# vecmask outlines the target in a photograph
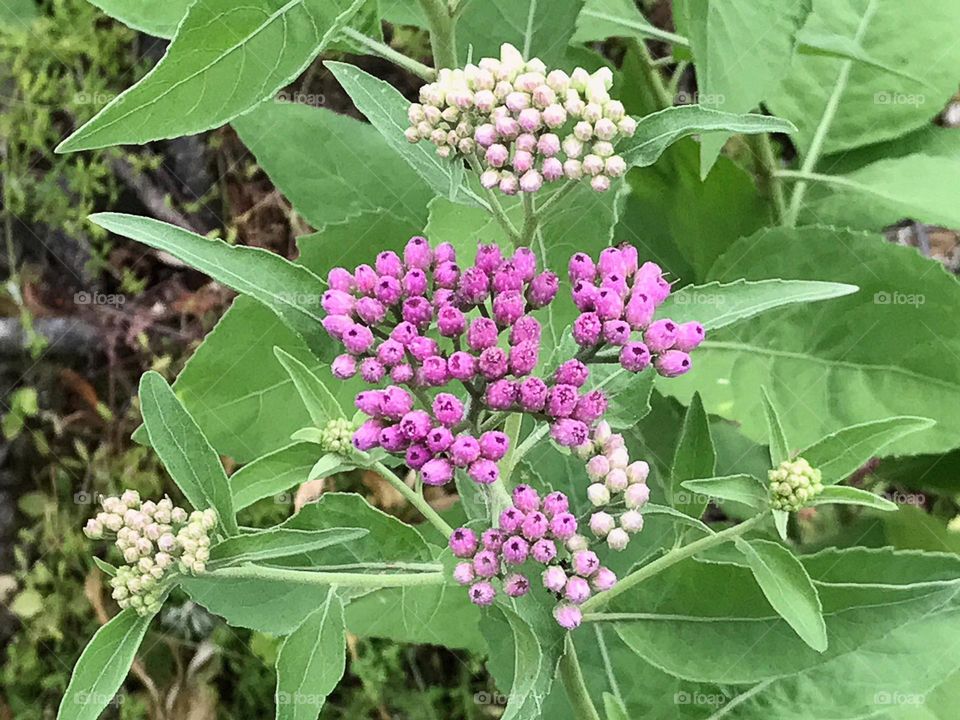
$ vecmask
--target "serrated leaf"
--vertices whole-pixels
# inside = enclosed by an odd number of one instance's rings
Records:
[[[165,56],[141,81],[114,99],[94,117],[56,147],[59,153],[125,144],[137,144],[201,132],[222,125],[267,98],[295,78],[365,4],[366,0],[254,0],[241,6],[229,0],[206,0],[192,4]]]
[[[381,134],[389,146],[404,159],[437,194],[444,197],[448,195],[455,173],[452,164],[460,160],[439,158],[432,144],[424,142],[412,144],[407,141],[403,133],[409,125],[407,114],[409,103],[400,92],[389,84],[349,64],[328,61],[324,64],[335,76],[356,106]],[[469,187],[465,187],[458,195],[459,202],[482,207],[487,205]]]
[[[322,549],[330,546],[346,544],[370,533],[366,528],[332,528],[317,530],[300,530],[276,527],[232,537],[213,545],[210,550],[210,561],[217,564],[217,568],[249,562],[258,562]]]
[[[122,611],[97,631],[85,648],[74,668],[57,715],[58,720],[96,720],[110,703],[122,684],[154,615],[140,617],[133,608]]]
[[[290,376],[314,424],[318,427],[323,427],[331,420],[345,418],[339,403],[320,379],[303,363],[279,347],[275,347],[274,351],[277,358]]]
[[[791,457],[789,445],[784,434],[781,420],[765,386],[761,386],[761,398],[768,428],[768,442],[771,466],[775,468]]]
[[[206,238],[172,225],[148,218],[114,213],[101,213],[90,216],[90,220],[107,230],[171,254],[238,292],[251,296],[271,309],[293,330],[317,347],[323,345],[321,298],[326,288],[323,282],[307,269],[289,262],[280,256],[260,248],[230,245],[220,240]]]
[[[346,641],[344,625],[344,607],[335,587],[330,587],[323,602],[286,638],[281,646],[277,659],[276,720],[316,720],[328,695],[334,690],[344,673],[346,660]]]
[[[215,451],[165,380],[157,372],[149,371],[141,378],[139,395],[144,422],[153,448],[169,474],[195,509],[213,508],[217,512],[221,527],[226,534],[234,536],[238,531],[228,478]]]
[[[120,21],[129,27],[158,37],[171,38],[175,35],[178,27],[194,0],[166,0],[162,2],[142,2],[142,0],[88,0],[94,5],[110,16]]]
[[[686,105],[672,107],[638,119],[637,129],[633,136],[620,142],[617,147],[617,151],[631,167],[645,167],[654,164],[670,145],[685,137],[696,134],[715,132],[753,134],[773,132],[790,133],[796,130],[793,124],[783,119],[755,114],[736,114],[713,110],[697,105]]]
[[[282,493],[315,477],[311,472],[318,460],[321,450],[317,445],[307,442],[297,442],[265,455],[242,467],[230,476],[230,483],[235,507],[238,511],[262,499]],[[332,458],[334,468],[339,465],[339,461],[335,455],[324,455],[323,458]]]
[[[815,468],[821,471],[822,481],[826,486],[840,482],[852,474],[891,443],[909,434],[932,427],[936,423],[928,418],[908,416],[899,416],[847,427],[837,431],[801,451],[797,455],[804,458]]]
[[[692,517],[700,518],[707,504],[704,499],[692,497],[682,491],[682,482],[689,480],[712,476],[715,470],[716,456],[708,420],[699,395],[694,394],[685,416],[671,466],[670,483],[665,490],[671,506]]]
[[[822,615],[822,608],[817,591],[802,565],[789,550],[777,543],[764,540],[746,540],[741,537],[736,539],[736,546],[746,557],[754,576],[771,605],[810,647],[819,652],[825,651],[828,645],[826,628]]]
[[[767,504],[767,490],[754,476],[744,474],[689,480],[681,482],[682,487],[694,493],[700,494],[706,497],[732,501],[748,505],[758,509],[764,508]]]
[[[820,301],[852,294],[858,291],[858,286],[841,283],[773,279],[750,281],[740,279],[726,284],[713,282],[697,286],[687,286],[670,295],[661,306],[661,315],[670,317],[679,323],[695,319],[702,324],[706,330],[716,330],[782,306]]]
[[[833,504],[857,505],[888,512],[900,509],[896,504],[885,498],[868,491],[853,487],[836,485],[823,487],[823,491],[806,503],[811,506]]]

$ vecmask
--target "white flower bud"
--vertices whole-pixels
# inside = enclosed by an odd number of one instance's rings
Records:
[[[611,550],[617,551],[621,551],[625,549],[629,543],[629,534],[621,528],[615,528],[606,536],[607,543]]]
[[[162,524],[167,524],[171,522],[171,512],[169,509],[161,507],[158,504],[158,508],[155,512],[153,517],[156,522]]]
[[[618,122],[618,130],[624,135],[628,137],[632,137],[636,131],[637,123],[631,116],[626,116]]]
[[[531,169],[524,173],[521,177],[519,183],[521,190],[526,193],[534,193],[540,190],[543,184],[543,177],[537,170]]]
[[[498,101],[503,102],[508,95],[514,91],[513,84],[505,80],[500,80],[495,86],[493,92]]]
[[[129,590],[125,587],[115,587],[112,592],[112,597],[118,601],[127,599],[129,596]]]
[[[107,529],[113,532],[118,532],[123,526],[123,520],[121,516],[117,514],[111,513],[105,516],[104,523]]]
[[[628,169],[625,161],[620,155],[613,155],[605,160],[605,174],[613,178],[618,178],[623,176]]]
[[[444,109],[441,113],[441,118],[448,123],[455,124],[460,119],[460,112],[458,108],[453,106],[451,106]]]
[[[594,432],[594,442],[604,445],[610,440],[613,434],[611,427],[607,421],[603,420],[598,423]]]
[[[583,142],[573,135],[569,135],[562,141],[562,148],[568,159],[572,159],[579,158],[583,151]]]
[[[101,539],[103,536],[103,524],[95,519],[91,518],[87,522],[84,528],[84,532],[87,537],[94,540]]]
[[[628,481],[626,473],[623,469],[616,468],[611,470],[606,477],[604,484],[610,491],[613,494],[619,493],[625,490],[628,486]]]
[[[604,116],[609,119],[615,122],[619,122],[625,115],[625,109],[621,101],[615,100],[610,100],[604,107]]]
[[[592,514],[589,522],[591,531],[598,537],[602,538],[607,536],[609,532],[613,530],[616,526],[616,522],[612,516],[605,512],[598,512]]]
[[[570,85],[570,78],[563,70],[552,70],[546,77],[546,84],[560,96],[565,96]]]
[[[404,130],[404,135],[408,142],[413,143],[417,143],[421,139],[420,135],[418,131],[415,127],[409,127]]]
[[[577,446],[572,451],[582,460],[586,460],[594,454],[595,448],[594,443],[589,441],[581,445]]]
[[[199,560],[194,562],[191,569],[193,573],[198,575],[205,572],[205,564]]]
[[[165,573],[165,569],[155,565],[150,571],[150,575],[157,580],[161,579]]]
[[[177,540],[171,533],[165,533],[158,539],[157,544],[158,548],[162,551],[168,553],[172,552],[177,545]]]
[[[465,137],[457,143],[457,148],[460,153],[466,155],[472,154],[476,149],[476,143],[471,137]]]
[[[633,534],[641,531],[644,524],[644,519],[642,514],[637,510],[629,510],[620,515],[620,526],[629,533]]]
[[[602,158],[592,153],[585,156],[582,163],[582,167],[585,174],[592,177],[602,173],[604,166],[604,162]]]
[[[130,564],[137,562],[139,558],[139,554],[136,547],[127,547],[123,552],[124,561]]]
[[[593,127],[588,121],[580,121],[574,126],[573,133],[577,139],[583,142],[589,141],[593,135]]]
[[[604,455],[596,455],[587,462],[586,469],[588,477],[593,481],[602,481],[610,470],[610,466],[609,459]]]
[[[567,548],[571,553],[580,552],[588,549],[589,545],[589,541],[584,535],[576,534],[567,540],[566,545]]]
[[[526,64],[520,52],[516,47],[509,43],[503,43],[500,48],[500,61],[502,65],[518,69],[523,68]]]
[[[538,58],[535,57],[526,62],[525,69],[529,72],[536,73],[542,76],[546,71],[546,66],[544,62]]]
[[[567,178],[571,180],[578,180],[582,178],[583,174],[581,161],[574,159],[569,159],[564,162],[563,167],[564,173]]]
[[[519,182],[515,175],[504,171],[501,176],[499,187],[501,192],[507,195],[515,195],[519,190]]]
[[[477,92],[474,97],[474,103],[477,110],[482,113],[490,113],[497,104],[497,99],[492,90],[485,89]]]
[[[576,67],[570,77],[570,86],[578,92],[584,92],[590,79],[590,75],[583,67]]]
[[[140,511],[149,518],[152,518],[157,508],[157,504],[154,502],[149,500],[142,503]]]
[[[172,556],[166,552],[161,552],[157,553],[154,559],[156,566],[162,569],[166,569],[172,564],[173,560]]]
[[[137,491],[128,489],[123,492],[120,497],[120,501],[128,506],[139,506],[141,502],[139,494]]]
[[[128,527],[137,530],[142,529],[146,523],[146,517],[141,513],[139,511],[130,509],[124,515],[124,524]]]
[[[480,180],[481,184],[484,188],[491,189],[497,186],[500,181],[500,173],[496,170],[492,169],[488,169],[481,174]]]
[[[530,107],[531,103],[530,95],[527,93],[517,91],[513,91],[506,96],[505,101],[505,105],[511,112],[518,113]]]
[[[517,77],[514,83],[515,88],[525,93],[532,94],[545,80],[542,74],[531,72],[524,72]]]
[[[567,119],[567,111],[560,105],[555,103],[544,108],[541,117],[544,123],[548,128],[555,129],[560,127],[566,123]]]
[[[593,483],[588,488],[587,493],[589,501],[596,507],[600,507],[606,505],[610,502],[610,492],[604,484],[598,483]]]
[[[407,112],[408,120],[411,125],[415,126],[420,122],[426,119],[425,118],[423,107],[420,103],[412,103],[408,108],[408,114]]]
[[[153,544],[147,539],[142,537],[137,540],[136,546],[137,552],[142,556],[148,555],[152,555],[154,550]]]
[[[604,443],[604,452],[609,453],[618,448],[625,447],[625,441],[623,435],[618,433],[613,433]]]
[[[605,175],[600,174],[593,177],[590,183],[593,190],[597,192],[605,192],[610,189],[611,183],[610,178]]]
[[[614,154],[614,147],[610,142],[602,141],[598,141],[593,144],[592,149],[594,154],[602,158],[608,158]]]
[[[198,561],[205,562],[209,559],[209,550],[204,547],[200,547],[195,554],[195,556]]]
[[[141,557],[137,563],[137,567],[141,572],[145,573],[149,572],[154,565],[154,560],[149,557]]]
[[[617,136],[617,125],[610,119],[601,117],[594,122],[594,130],[597,137],[603,141],[611,141]]]
[[[180,524],[184,523],[187,519],[188,516],[186,512],[183,508],[176,507],[172,509],[171,514],[171,519],[173,523]]]

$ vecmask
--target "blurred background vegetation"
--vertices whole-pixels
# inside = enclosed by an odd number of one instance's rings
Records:
[[[151,496],[177,492],[148,451],[128,439],[140,420],[133,398],[139,375],[151,368],[172,379],[233,298],[229,292],[166,255],[108,237],[83,219],[94,210],[115,209],[149,215],[203,233],[292,255],[294,238],[310,230],[273,187],[230,128],[138,148],[54,156],[51,148],[159,60],[167,41],[139,34],[107,18],[87,0],[0,0],[0,231],[4,236],[4,279],[0,299],[0,720],[52,718],[82,645],[113,611],[80,529],[97,496],[129,487]],[[107,712],[109,717],[187,719],[268,717],[273,711],[275,639],[229,626],[181,597],[164,611],[159,632],[152,634],[125,690]],[[486,718],[498,716],[501,706],[479,658],[434,647],[350,638],[348,677],[324,708],[322,718]],[[794,529],[806,548],[852,543],[960,551],[955,484],[934,488],[909,486],[913,468],[866,466],[857,481],[897,495],[906,507],[881,523],[846,510],[805,510]],[[906,223],[889,229],[890,241],[922,245],[956,270],[957,238],[952,231]],[[288,90],[291,97],[321,98],[326,107],[352,113],[350,103],[317,60]],[[663,458],[675,440],[653,432],[667,415],[680,413],[673,401],[659,399],[633,439]],[[426,62],[429,48],[422,30],[399,25],[388,29],[392,44]],[[362,490],[387,511],[397,511],[396,500],[360,475],[336,478],[337,488]],[[247,511],[247,524],[275,522],[293,511],[294,497],[281,502],[265,501]],[[409,92],[417,85],[390,66],[368,58],[359,63]],[[717,420],[714,430],[741,454],[743,438],[729,424]],[[669,2],[647,2],[647,17],[668,24]],[[674,85],[678,94],[693,92],[692,78],[680,67]],[[623,48],[615,41],[597,48],[613,59],[622,56]],[[960,124],[956,105],[943,116]]]

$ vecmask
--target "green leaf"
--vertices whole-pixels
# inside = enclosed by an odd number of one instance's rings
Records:
[[[215,451],[168,384],[158,373],[150,371],[142,375],[139,394],[142,414],[152,446],[168,472],[193,507],[198,510],[213,508],[219,517],[221,526],[226,534],[234,536],[238,531],[228,478]]]
[[[602,696],[603,700],[604,713],[606,720],[629,720],[628,712],[622,700],[608,692],[604,692]]]
[[[786,305],[803,304],[849,295],[858,291],[857,286],[843,283],[773,279],[750,281],[740,279],[725,284],[713,282],[698,286],[687,286],[668,296],[661,307],[661,313],[681,323],[697,319],[707,331],[719,329],[740,321]]]
[[[857,505],[888,512],[899,510],[898,506],[892,502],[871,492],[857,488],[837,485],[824,487],[821,493],[807,503],[811,506],[833,504]]]
[[[788,541],[788,530],[790,513],[784,510],[774,509],[772,512],[777,532],[782,541]]]
[[[291,379],[272,351],[275,346],[281,346],[304,362],[316,362],[303,340],[264,305],[248,297],[239,296],[190,358],[174,385],[177,394],[217,450],[241,463],[247,463],[289,444],[291,434],[310,423],[310,418]]]
[[[704,0],[683,0],[674,6],[674,13],[683,15],[686,32],[689,36],[696,65],[697,87],[697,102],[712,109],[735,113],[752,111],[759,106],[762,99],[776,87],[789,70],[794,53],[796,35],[811,12],[812,0],[727,0],[723,2],[711,2]],[[704,136],[700,149],[702,178],[707,176],[729,135],[724,133]]]
[[[760,386],[765,385],[780,412],[792,449],[803,447],[852,423],[884,419],[897,414],[932,418],[938,425],[890,444],[883,452],[887,455],[945,452],[957,446],[957,435],[950,429],[960,424],[960,340],[950,319],[960,307],[960,285],[938,262],[921,257],[914,249],[887,243],[880,237],[830,228],[770,229],[739,242],[720,259],[711,274],[721,282],[746,276],[750,280],[774,276],[800,280],[816,278],[859,285],[862,292],[827,303],[810,303],[783,308],[734,327],[709,333],[707,341],[693,353],[694,372],[658,385],[658,389],[683,401],[699,390],[707,412],[738,422],[745,435],[763,443],[768,432],[762,410]]]
[[[822,473],[822,480],[825,485],[835,484],[847,478],[890,444],[909,434],[932,427],[936,423],[928,418],[908,416],[899,416],[850,426],[837,431],[801,451],[797,455],[805,459]]]
[[[797,39],[799,45],[798,49],[800,53],[830,57],[836,59],[851,60],[909,80],[917,84],[926,82],[920,78],[872,57],[856,40],[850,37],[829,32],[804,29],[798,34]]]
[[[666,40],[678,47],[688,47],[689,43],[685,38],[665,31],[650,24],[639,11],[635,3],[630,0],[587,0],[577,19],[577,28],[571,42],[582,43],[605,40],[609,37],[624,37],[641,39],[650,38]]]
[[[133,661],[153,616],[140,616],[132,608],[121,612],[98,630],[85,648],[75,666],[58,711],[58,720],[96,720],[110,703],[122,684]]]
[[[737,537],[736,546],[746,557],[754,576],[771,605],[810,647],[819,652],[825,651],[828,645],[826,627],[822,615],[822,609],[817,591],[803,566],[789,550],[777,543],[764,540],[749,541]]]
[[[333,528],[318,530],[299,530],[277,527],[233,537],[215,544],[210,551],[210,560],[221,567],[249,562],[256,562],[318,550],[335,545],[346,544],[369,533],[365,528]]]
[[[860,229],[879,231],[906,218],[911,218],[924,223],[954,227],[960,226],[960,214],[952,190],[960,184],[960,169],[955,159],[918,154],[881,160],[845,175],[825,175],[815,174],[811,177],[819,186],[807,197],[801,218],[801,222],[831,224]]]
[[[780,87],[767,95],[766,102],[775,114],[792,120],[799,128],[796,139],[801,155],[806,155],[830,97],[834,92],[844,64],[850,64],[850,73],[822,148],[823,153],[832,153],[895,138],[929,124],[956,91],[956,76],[948,69],[960,61],[960,47],[954,46],[952,29],[960,22],[960,6],[946,5],[936,0],[919,0],[909,5],[880,1],[868,3],[863,0],[838,0],[834,2],[817,2],[803,32],[851,38],[875,61],[899,70],[902,75],[892,75],[887,71],[849,60],[803,55],[795,57],[789,74]],[[923,78],[924,82],[907,79],[903,74]],[[904,53],[903,47],[916,47],[916,52]]]
[[[171,38],[175,35],[178,27],[194,0],[166,0],[162,2],[142,2],[142,0],[88,0],[94,5],[110,16],[120,21],[129,27],[158,37]]]
[[[685,137],[696,134],[715,132],[753,134],[771,132],[790,133],[796,130],[791,122],[778,118],[755,114],[733,114],[696,105],[671,107],[639,119],[636,134],[618,144],[617,151],[630,166],[645,167],[654,164],[670,145]]]
[[[116,567],[93,555],[92,559],[97,568],[110,577],[115,577],[117,571]]]
[[[275,347],[274,351],[277,358],[290,376],[314,424],[318,427],[323,427],[331,420],[344,418],[343,411],[336,399],[317,376],[305,365],[280,347]]]
[[[500,57],[501,43],[509,43],[515,46],[526,59],[539,58],[550,68],[561,65],[584,0],[487,0],[483,2],[470,2],[465,5],[456,25],[456,39],[461,59],[465,62],[471,49],[474,63],[483,57]]]
[[[112,213],[101,213],[90,216],[90,220],[107,230],[169,253],[220,282],[267,305],[293,330],[319,347],[324,342],[323,333],[319,330],[323,315],[320,304],[325,288],[324,283],[307,269],[293,264],[278,255],[260,248],[229,245],[221,240],[209,239],[174,226],[148,218]]]
[[[784,433],[781,420],[765,386],[761,386],[761,398],[768,428],[768,439],[771,467],[775,468],[785,461],[791,458],[790,448]]]
[[[419,230],[427,223],[427,204],[435,194],[373,126],[346,115],[297,103],[265,102],[232,123],[235,129],[275,185],[311,225],[319,229],[330,223],[344,223],[363,213],[384,212]],[[368,239],[355,229],[352,241],[360,246],[373,262]],[[336,247],[336,253],[343,253],[343,247]]]
[[[591,372],[591,387],[602,388],[608,397],[608,408],[603,418],[614,428],[618,430],[632,427],[651,411],[650,400],[656,375],[651,369],[640,373],[632,373],[624,371],[617,366],[612,366],[612,370],[596,365]]]
[[[243,509],[264,498],[275,496],[320,475],[311,473],[318,461],[318,455],[321,451],[315,444],[306,442],[297,442],[265,455],[246,465],[229,476],[234,505],[237,510]],[[332,468],[331,472],[340,465],[340,458],[332,454],[326,454],[320,460],[326,459]]]
[[[367,0],[256,0],[241,6],[229,0],[206,0],[192,4],[165,56],[141,81],[114,99],[94,117],[59,145],[56,152],[85,150],[121,144],[137,144],[201,132],[222,125],[262,101],[293,80],[357,13]]]
[[[666,490],[670,505],[691,517],[700,518],[707,504],[705,500],[697,498],[689,498],[688,494],[681,491],[684,481],[713,476],[715,470],[716,456],[708,420],[699,394],[694,394],[686,413],[678,442],[675,450],[671,469],[670,484]]]
[[[316,720],[328,695],[334,690],[344,673],[346,660],[346,641],[344,627],[344,606],[335,588],[330,587],[321,605],[304,619],[302,624],[286,637],[280,649],[277,659],[276,720]]]
[[[653,516],[660,515],[667,516],[683,524],[701,531],[707,534],[713,534],[714,531],[700,520],[683,513],[671,507],[648,502],[643,506],[641,511],[645,516],[649,515]]]
[[[766,489],[755,477],[744,474],[691,480],[680,483],[683,488],[710,498],[714,498],[742,503],[758,509],[766,507],[768,496]]]
[[[408,126],[407,111],[409,103],[400,92],[387,83],[349,64],[328,61],[324,64],[335,76],[356,106],[382,135],[388,145],[406,161],[433,190],[435,194],[446,197],[457,181],[462,179],[462,175],[454,171],[454,164],[457,160],[440,158],[431,144],[423,142],[412,144],[407,141],[403,133]],[[487,206],[468,186],[460,187],[457,197],[458,201],[481,207]]]

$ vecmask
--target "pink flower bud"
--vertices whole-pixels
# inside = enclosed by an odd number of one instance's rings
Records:
[[[518,120],[519,126],[524,132],[531,133],[539,129],[541,125],[541,116],[540,111],[534,108],[528,108],[523,110],[519,113]]]
[[[690,357],[687,353],[677,350],[669,350],[656,358],[654,363],[658,373],[662,376],[670,378],[682,375],[689,371],[691,367],[691,362]]]
[[[523,174],[530,170],[533,166],[533,156],[530,152],[522,150],[517,150],[514,155],[512,163],[513,169],[519,174]]]
[[[592,588],[598,592],[609,590],[616,584],[617,578],[614,572],[605,567],[601,567],[593,577],[590,582]]]
[[[593,190],[597,192],[605,192],[610,189],[611,183],[610,178],[601,174],[592,178],[590,183]]]
[[[505,146],[499,143],[491,144],[486,152],[485,157],[487,163],[496,168],[500,168],[506,163],[509,158],[509,151]]]
[[[590,176],[596,176],[603,172],[604,162],[602,158],[594,154],[587,154],[582,161],[582,166],[584,173]]]
[[[541,114],[541,118],[543,122],[548,128],[555,129],[564,125],[567,120],[567,111],[559,104],[554,103],[544,108]]]
[[[544,570],[542,577],[542,581],[545,588],[554,592],[561,592],[565,586],[567,581],[567,576],[563,569],[557,565],[553,565]]]
[[[504,103],[511,112],[518,113],[530,107],[531,100],[530,95],[524,92],[514,91],[507,95]]]
[[[523,174],[519,182],[521,191],[528,193],[534,193],[541,189],[543,185],[543,177],[538,171],[531,169]]]
[[[477,127],[474,133],[474,138],[480,147],[487,148],[494,144],[497,139],[496,129],[493,124],[485,123]]]
[[[543,161],[541,170],[544,180],[551,182],[558,180],[564,176],[564,172],[563,165],[560,160],[554,157],[549,157]]]
[[[505,173],[502,174],[499,188],[502,193],[509,196],[516,195],[519,190],[519,183],[517,177],[511,173]]]

